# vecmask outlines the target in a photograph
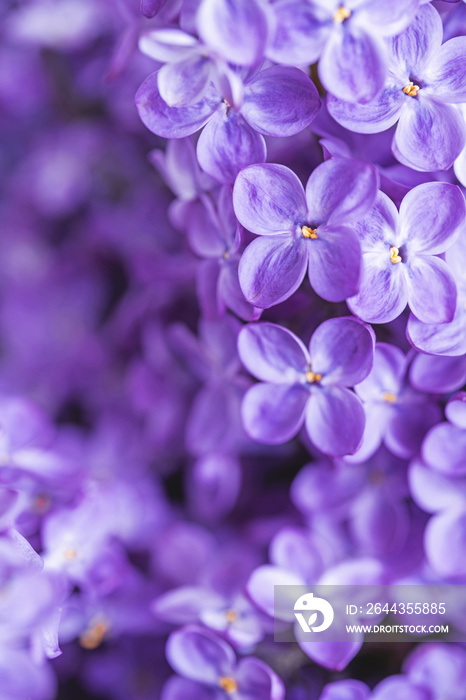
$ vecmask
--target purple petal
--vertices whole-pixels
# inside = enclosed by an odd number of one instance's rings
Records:
[[[315,331],[310,342],[310,353],[313,372],[323,374],[322,385],[324,386],[329,383],[353,386],[367,377],[372,367],[374,355],[375,337],[371,328],[352,317],[330,319],[322,323]]]
[[[368,4],[362,3],[358,13],[365,13],[364,21],[365,25],[374,28],[374,24],[377,29],[377,33],[386,36],[393,36],[402,32],[413,20],[418,9],[419,4],[419,0],[392,0],[389,4],[384,0],[372,0]]]
[[[241,113],[251,126],[264,135],[279,137],[291,136],[298,133],[308,126],[319,111],[320,105],[320,99],[317,90],[312,82],[304,72],[294,67],[274,66],[261,72],[247,84]]]
[[[357,221],[366,215],[370,210],[376,199],[378,186],[378,175],[374,167],[365,162],[343,158],[334,158],[326,161],[318,166],[309,177],[306,187],[306,197],[310,223],[319,225],[325,223],[332,225],[344,224]]]
[[[414,500],[421,509],[430,513],[454,508],[458,505],[461,506],[463,499],[463,495],[466,484],[466,478],[454,478],[450,475],[441,473],[427,466],[419,459],[411,462],[408,473],[410,492]]]
[[[220,676],[229,675],[236,661],[234,652],[228,644],[213,633],[204,628],[193,625],[189,625],[171,634],[167,640],[166,655],[167,659],[174,670],[179,674],[191,680],[211,685],[216,685]]]
[[[285,688],[281,680],[265,663],[258,659],[253,657],[249,657],[243,659],[239,662],[236,677],[238,685],[238,695],[244,699],[251,698],[255,700],[282,700],[285,696]]]
[[[370,689],[366,684],[356,680],[341,680],[329,684],[325,686],[318,700],[367,700],[370,694]]]
[[[395,134],[393,144],[393,151],[398,160],[404,164],[416,170],[425,171],[446,170],[452,165],[463,149],[466,139],[466,126],[461,113],[451,106],[420,94],[415,98],[407,98],[404,105]]]
[[[193,586],[186,586],[175,589],[173,589],[158,597],[151,605],[151,611],[158,619],[180,625],[197,622],[203,610],[208,607],[215,604],[215,595],[210,589]]]
[[[329,17],[329,11],[314,4],[304,3],[300,0],[279,0],[271,5],[275,16],[276,28],[272,44],[267,50],[267,54],[273,61],[287,65],[296,65],[313,64],[319,57],[326,40],[331,30],[331,26],[325,24]]]
[[[404,663],[404,670],[412,682],[419,685],[428,687],[434,698],[448,697],[448,695],[456,696],[456,690],[466,686],[466,654],[464,648],[459,646],[436,643],[425,645],[420,644]]]
[[[425,529],[425,550],[428,561],[436,573],[444,577],[459,577],[464,580],[466,576],[466,559],[464,555],[466,548],[466,511],[446,512],[445,514],[437,515],[430,519]]]
[[[418,319],[426,323],[446,323],[452,321],[455,313],[457,296],[456,284],[452,274],[445,262],[439,258],[431,256],[418,256],[408,260],[407,268],[408,300],[411,310]]]
[[[454,356],[462,355],[466,353],[466,314],[463,308],[460,309],[457,301],[457,308],[454,319],[448,324],[429,324],[421,322],[412,314],[410,315],[407,326],[407,336],[409,341],[418,349],[424,352],[433,353],[441,355]]]
[[[147,30],[142,32],[139,41],[139,48],[142,53],[159,62],[168,62],[177,61],[190,55],[198,43],[198,40],[193,36],[179,29],[172,27],[171,28],[155,29]]]
[[[267,565],[263,565],[254,570],[250,577],[246,587],[248,594],[258,608],[270,616],[280,620],[291,622],[295,620],[294,613],[291,606],[285,604],[282,610],[276,608],[275,603],[274,587],[279,585],[284,586],[292,586],[303,585],[306,583],[295,573],[277,566]]]
[[[330,115],[340,124],[348,129],[357,133],[376,133],[384,131],[395,124],[405,103],[402,89],[403,85],[398,81],[387,82],[386,86],[371,102],[364,104],[342,101],[330,94],[327,99],[327,105]]]
[[[445,422],[435,426],[429,431],[422,445],[422,453],[424,461],[431,467],[443,473],[455,476],[464,476],[466,473],[466,430],[460,428]]]
[[[326,668],[339,671],[344,669],[348,664],[357,654],[362,646],[362,641],[328,642],[303,642],[298,639],[297,642],[304,653],[316,663]]]
[[[408,299],[408,286],[405,271],[402,263],[392,264],[390,259],[389,248],[387,247],[386,257],[377,252],[364,254],[362,258],[362,277],[358,294],[348,299],[347,303],[352,312],[365,321],[372,323],[386,323],[395,319],[400,315],[406,306]]]
[[[396,697],[396,700],[433,700],[430,691],[426,688],[414,685],[406,678],[401,676],[392,676],[383,680],[382,682],[378,684],[371,695],[371,700],[392,700]]]
[[[289,440],[294,437],[303,424],[306,404],[309,397],[309,392],[303,385],[275,384],[257,384],[248,390],[243,400],[242,411],[243,422],[247,433],[254,439],[265,444],[280,444]]]
[[[318,239],[314,240],[306,240],[309,259],[309,277],[311,285],[317,294],[327,301],[342,301],[356,294],[359,288],[361,269],[361,252],[359,240],[355,234],[349,227],[341,226],[324,226],[319,229]]]
[[[445,357],[426,355],[418,355],[415,359],[411,366],[410,373],[410,379],[412,386],[421,391],[437,394],[450,393],[462,387],[466,382],[466,356],[456,357]]]
[[[458,237],[465,221],[466,213],[466,207],[463,195],[459,187],[448,183],[434,182],[428,182],[419,185],[408,192],[401,203],[400,210],[400,228],[407,237],[409,253],[423,253],[433,255],[442,253],[453,244]]]
[[[371,402],[366,405],[364,405],[366,420],[362,443],[358,449],[353,455],[345,457],[344,461],[350,464],[360,464],[368,460],[377,450],[382,444],[390,417],[390,407],[384,403]]]
[[[237,500],[241,486],[241,466],[237,458],[220,454],[212,454],[199,459],[193,466],[190,482],[189,493],[189,499],[195,512],[199,518],[210,522],[222,518],[232,510]],[[211,594],[211,606],[213,597]]]
[[[227,308],[231,310],[240,318],[245,321],[251,321],[258,320],[261,314],[261,309],[250,304],[246,299],[241,289],[238,274],[238,261],[233,261],[222,267],[218,281],[218,293],[220,298]]]
[[[237,175],[242,168],[253,163],[259,163],[266,160],[266,148],[264,138],[248,125],[240,115],[221,109],[215,114],[203,130],[199,138],[197,146],[197,154],[199,163],[204,171],[222,183],[233,183]]]
[[[259,235],[270,235],[289,231],[297,225],[306,223],[306,201],[302,184],[293,171],[282,165],[266,164],[264,165],[253,165],[240,172],[234,185],[233,196],[234,207],[237,218],[244,227]]]
[[[252,66],[262,59],[269,33],[268,20],[265,5],[257,0],[203,0],[198,11],[196,19],[199,35],[208,46],[216,51],[229,62],[239,65]]]
[[[219,690],[218,692],[213,688],[206,687],[205,685],[182,677],[172,676],[165,684],[161,692],[160,700],[220,700],[221,696]]]
[[[337,457],[355,453],[362,440],[365,422],[365,413],[360,399],[353,393],[346,388],[327,386],[312,393],[306,412],[306,427],[310,438],[314,445],[325,454]]]
[[[340,99],[352,102],[366,103],[376,96],[384,86],[387,70],[385,53],[383,43],[360,26],[354,25],[350,30],[336,31],[332,32],[324,48],[318,64],[319,76],[323,84],[328,91]]]
[[[360,240],[363,253],[372,253],[390,246],[396,243],[397,237],[398,220],[399,218],[398,211],[392,200],[383,192],[379,191],[374,205],[368,214],[361,220],[356,223],[354,228]]]
[[[404,32],[389,40],[391,59],[399,74],[407,77],[423,75],[428,64],[439,52],[443,37],[443,25],[438,11],[432,5],[426,5],[419,10],[414,20]]]
[[[247,300],[255,306],[262,308],[268,308],[287,299],[298,289],[304,278],[308,261],[306,247],[306,239],[302,238],[297,240],[291,235],[285,234],[272,237],[268,236],[257,238],[245,250],[239,263],[239,279],[242,290]]]
[[[211,60],[201,54],[197,54],[176,62],[165,64],[158,73],[158,86],[161,98],[171,107],[180,107],[193,105],[202,100],[209,89],[213,65]]]
[[[466,392],[457,392],[448,402],[445,408],[445,411],[447,419],[456,426],[466,430]],[[462,359],[466,362],[466,357]]]
[[[250,324],[241,330],[238,340],[238,350],[241,360],[248,371],[254,376],[262,381],[276,383],[293,383],[299,381],[309,364],[309,355],[302,341],[286,328],[272,323]]]
[[[197,104],[181,108],[171,107],[164,101],[159,92],[158,85],[158,73],[153,73],[143,82],[136,94],[135,102],[140,118],[147,128],[157,135],[168,138],[181,138],[194,133],[207,123],[219,105],[219,98],[211,92]]]
[[[466,52],[466,37],[462,36],[457,36],[444,43],[431,62],[426,75],[426,81],[428,86],[426,90],[432,93],[437,99],[451,103],[461,103],[466,102],[466,64],[464,59]]]
[[[388,423],[385,438],[385,444],[391,453],[403,459],[410,459],[416,455],[428,430],[441,419],[440,411],[437,405],[431,401],[425,399],[425,395],[419,395],[417,402],[405,401],[406,393],[399,403],[395,403],[391,419]]]

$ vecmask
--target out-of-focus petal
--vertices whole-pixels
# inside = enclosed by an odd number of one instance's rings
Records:
[[[309,393],[305,386],[297,384],[292,385],[286,384],[266,384],[260,383],[250,388],[245,395],[242,406],[242,418],[247,433],[255,440],[268,444],[280,444],[289,440],[296,435],[303,423],[306,404],[309,397]]]
[[[431,467],[443,473],[449,474],[453,476],[464,476],[466,473],[466,430],[446,422],[437,425],[429,431],[422,445],[422,453],[424,461]]]
[[[313,64],[319,57],[326,40],[331,30],[331,26],[327,21],[330,13],[326,9],[310,3],[304,3],[300,0],[279,0],[271,5],[275,15],[276,27],[273,40],[266,53],[273,61],[287,65],[296,65]]]
[[[412,386],[421,391],[437,394],[449,393],[459,389],[466,383],[466,356],[456,357],[444,357],[420,354],[414,360],[410,369],[410,379]]]
[[[280,678],[262,661],[254,657],[248,657],[243,659],[239,662],[237,672],[235,677],[238,684],[238,690],[241,697],[248,698],[254,698],[254,700],[282,700],[285,696],[285,688]]]
[[[225,641],[205,628],[193,625],[189,625],[171,634],[167,641],[166,654],[168,661],[175,671],[186,678],[206,684],[216,685],[220,676],[230,674],[236,660],[233,650]]]

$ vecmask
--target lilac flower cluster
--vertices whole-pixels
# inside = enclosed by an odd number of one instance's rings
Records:
[[[341,642],[273,642],[274,623],[292,632],[294,616],[273,606],[275,584],[466,584],[466,2],[455,0],[42,0],[3,3],[0,59],[0,123],[4,137],[0,167],[0,700],[308,700],[466,700],[466,643],[386,644],[371,650],[357,634]],[[448,621],[465,631],[464,610]]]

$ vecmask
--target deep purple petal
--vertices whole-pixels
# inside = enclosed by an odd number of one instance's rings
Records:
[[[282,165],[266,164],[264,165],[253,165],[240,172],[234,185],[233,196],[234,207],[237,218],[244,227],[259,235],[268,235],[290,231],[296,225],[305,223],[306,217],[306,202],[303,187],[299,179],[292,170]]]
[[[337,225],[355,222],[365,216],[370,210],[376,199],[378,184],[378,175],[374,167],[365,162],[343,158],[334,158],[326,161],[318,166],[309,177],[306,187],[306,197],[310,223],[318,225],[324,224]]]
[[[203,0],[197,13],[196,19],[199,35],[208,46],[214,49],[229,62],[239,65],[252,66],[262,59],[269,33],[268,20],[265,5],[257,0]]]
[[[349,227],[332,225],[320,228],[317,240],[310,239],[306,241],[309,259],[309,277],[311,285],[317,294],[326,300],[335,302],[344,300],[356,294],[359,288],[361,272],[361,252],[359,240],[354,232]]]
[[[306,348],[299,338],[286,328],[272,323],[250,324],[241,330],[238,339],[238,350],[240,358],[247,369],[251,374],[262,381],[277,383],[295,383],[304,374],[309,363],[309,356]]]
[[[408,260],[407,268],[408,300],[411,310],[418,319],[426,323],[446,323],[452,321],[455,313],[457,296],[456,284],[452,274],[445,262],[439,258],[432,256],[418,256]]]
[[[464,197],[459,187],[448,183],[436,182],[428,182],[419,185],[408,192],[401,203],[400,210],[400,227],[407,241],[409,253],[423,253],[433,255],[445,252],[457,239],[464,224],[466,215],[466,207]]]
[[[319,76],[325,88],[339,99],[351,102],[367,103],[376,96],[384,86],[387,70],[384,46],[381,40],[367,32],[363,27],[356,25],[349,30],[336,31],[332,32],[323,50],[318,66]]]
[[[362,275],[358,294],[348,299],[347,303],[352,312],[365,321],[372,323],[386,323],[393,320],[399,316],[406,306],[408,299],[408,286],[405,271],[402,264],[391,264],[389,249],[387,245],[386,257],[382,257],[379,252],[364,254],[362,258]]]
[[[285,688],[282,681],[272,669],[259,659],[252,657],[248,657],[243,659],[239,662],[237,672],[235,677],[238,684],[238,692],[239,698],[246,700],[250,698],[254,698],[254,700],[282,700],[285,696]]]
[[[197,154],[199,163],[205,172],[215,178],[218,182],[232,184],[241,169],[253,163],[259,163],[266,160],[266,148],[264,138],[248,125],[240,115],[222,109],[217,111],[203,130],[199,138],[197,146]]]
[[[200,54],[196,54],[175,62],[165,64],[158,73],[158,86],[160,95],[170,107],[180,107],[194,105],[204,98],[210,84],[212,69],[212,63],[210,59]]]
[[[426,77],[428,88],[437,99],[452,103],[462,103],[466,102],[466,64],[465,60],[466,48],[466,36],[459,36],[451,39],[442,46],[432,61],[428,69]]]
[[[220,99],[213,93],[209,94],[197,104],[181,108],[171,107],[164,101],[159,92],[158,85],[158,73],[153,73],[143,82],[136,94],[135,102],[140,118],[147,128],[154,133],[165,138],[181,138],[194,133],[207,123],[217,108]]]
[[[343,101],[329,94],[327,100],[327,105],[329,113],[338,123],[354,132],[371,134],[384,131],[395,124],[398,119],[404,104],[404,95],[402,91],[403,85],[398,81],[393,81],[388,83],[371,102],[364,104]]]
[[[464,147],[466,139],[466,128],[464,120],[460,112],[454,107],[423,95],[422,90],[416,98],[408,98],[405,102],[394,137],[393,146],[393,151],[398,160],[404,164],[416,170],[424,171],[447,170],[459,155]]]
[[[325,454],[333,456],[342,456],[355,453],[362,440],[365,422],[365,413],[360,399],[353,393],[345,388],[329,386],[313,392],[306,411],[306,427],[310,438],[314,445]]]
[[[220,700],[221,696],[221,691],[208,687],[205,685],[189,679],[176,676],[172,676],[165,684],[161,692],[160,700]]]
[[[304,72],[294,67],[274,66],[261,72],[247,84],[241,113],[251,126],[264,135],[279,137],[291,136],[298,133],[308,126],[319,111],[320,105],[320,99],[314,84]]]
[[[264,384],[260,383],[250,388],[244,398],[242,408],[243,423],[247,433],[254,439],[265,444],[280,444],[293,438],[302,426],[304,419],[305,409],[309,396],[308,390],[303,385],[275,384]]]
[[[262,308],[268,308],[287,299],[298,289],[304,278],[308,261],[306,246],[306,240],[303,238],[296,240],[292,235],[284,234],[277,236],[265,236],[256,239],[247,247],[242,256],[239,266],[239,279],[242,290],[247,300],[255,306]]]
[[[392,453],[403,459],[410,459],[416,455],[428,430],[442,418],[438,405],[420,395],[417,402],[407,402],[403,396],[399,403],[395,402],[391,417],[387,425],[385,436],[385,444]]]
[[[428,355],[418,355],[415,359],[411,366],[410,373],[410,380],[412,385],[420,391],[437,394],[449,393],[459,389],[466,383],[466,356],[456,357],[444,357]]]
[[[210,685],[216,685],[220,677],[231,673],[231,669],[235,664],[235,655],[231,647],[223,640],[207,629],[193,625],[189,625],[171,634],[167,641],[166,654],[168,660],[173,669],[179,674],[189,679]]]
[[[352,317],[330,319],[321,324],[314,333],[310,342],[310,353],[313,372],[323,374],[322,385],[330,383],[346,386],[354,386],[367,377],[373,365],[375,336],[370,328]]]

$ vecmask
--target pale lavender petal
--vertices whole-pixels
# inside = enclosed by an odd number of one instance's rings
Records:
[[[309,277],[311,285],[317,294],[327,301],[335,302],[344,300],[356,294],[359,288],[361,273],[361,252],[359,240],[353,230],[342,225],[338,226],[330,225],[319,228],[318,238],[314,240],[310,239],[306,240],[309,263]]]
[[[361,242],[362,253],[374,253],[378,251],[382,254],[389,249],[391,245],[396,245],[398,236],[397,232],[399,216],[397,208],[391,199],[383,192],[379,191],[374,205],[368,214],[353,226]]]
[[[238,692],[241,698],[245,700],[249,698],[254,698],[254,700],[282,700],[285,696],[285,688],[280,678],[262,660],[252,657],[242,659],[239,663],[235,678],[238,684]]]
[[[390,417],[390,407],[385,403],[370,402],[366,405],[364,404],[366,420],[362,443],[356,452],[352,455],[344,457],[344,461],[350,464],[360,464],[368,460],[377,450],[382,444]]]
[[[465,60],[466,48],[466,36],[457,36],[444,43],[431,62],[425,76],[428,86],[425,91],[431,92],[437,99],[452,103],[462,103],[466,102],[466,64]]]
[[[322,382],[323,386],[328,383],[340,384],[348,387],[357,384],[367,377],[372,367],[374,355],[375,336],[371,328],[365,324],[352,317],[341,317],[327,320],[318,327],[311,338],[309,350],[312,364],[312,371],[323,375]]]
[[[384,131],[395,124],[405,103],[405,96],[402,91],[403,85],[398,81],[387,81],[386,85],[372,101],[366,104],[362,104],[344,101],[330,94],[327,99],[327,105],[330,115],[340,124],[348,129],[357,133],[376,133]]]
[[[427,559],[436,573],[444,577],[460,577],[464,580],[466,576],[466,559],[464,555],[466,548],[466,513],[463,509],[459,511],[449,511],[431,518],[426,526],[425,535],[425,548]]]
[[[466,383],[466,356],[454,357],[446,357],[427,355],[418,355],[412,363],[410,371],[410,379],[412,386],[421,391],[437,394],[450,393],[459,389]]]
[[[318,700],[367,700],[370,694],[370,689],[365,683],[355,680],[346,679],[331,683],[325,686]]]
[[[434,698],[444,698],[453,695],[461,694],[466,682],[466,654],[464,649],[460,646],[438,643],[425,645],[420,644],[406,660],[403,665],[403,669],[413,683],[428,687]]]
[[[425,171],[446,170],[452,165],[463,149],[466,139],[466,128],[464,120],[460,112],[454,107],[420,94],[416,99],[407,96],[394,137],[393,150],[395,155],[403,164],[416,170]]]
[[[319,57],[326,40],[331,30],[331,25],[327,21],[329,17],[329,11],[314,4],[304,3],[300,0],[279,0],[271,5],[275,16],[276,28],[272,44],[267,50],[267,54],[273,61],[287,65],[296,65],[313,64]]]
[[[216,113],[202,131],[197,144],[197,154],[199,163],[204,171],[222,183],[233,183],[237,175],[242,168],[253,163],[259,163],[266,160],[266,148],[264,138],[248,125],[242,117],[233,112],[226,112],[222,109]]]
[[[432,696],[428,688],[424,688],[413,684],[405,677],[401,676],[392,676],[383,680],[382,682],[378,684],[371,695],[371,700],[392,700],[396,697],[396,700],[432,700]]]
[[[267,236],[258,238],[247,247],[242,256],[239,266],[239,279],[242,290],[247,300],[255,306],[262,308],[268,308],[287,299],[298,289],[304,278],[308,260],[306,246],[306,240],[303,236],[297,240],[292,235],[284,234],[271,237]]]
[[[408,475],[410,492],[414,500],[422,510],[432,513],[461,506],[466,485],[466,478],[454,478],[449,474],[439,472],[427,466],[419,459],[414,459],[409,466]]]
[[[217,108],[220,99],[211,92],[197,104],[181,108],[171,107],[164,101],[159,92],[158,85],[158,73],[153,73],[143,82],[136,94],[135,102],[140,118],[147,128],[157,135],[167,138],[181,138],[194,133],[207,123]]]
[[[395,65],[400,75],[412,76],[414,77],[423,75],[429,63],[439,52],[443,37],[443,25],[438,11],[432,5],[426,5],[419,10],[414,20],[405,31],[389,41],[391,60]]]
[[[408,286],[405,271],[402,263],[392,264],[390,260],[389,248],[387,248],[386,257],[381,257],[379,253],[365,253],[362,258],[362,276],[358,294],[348,299],[347,303],[352,312],[365,321],[372,323],[386,323],[395,319],[401,314],[408,302]]]
[[[450,323],[444,324],[429,324],[421,322],[412,314],[410,315],[407,326],[407,337],[414,347],[424,352],[432,353],[441,355],[454,356],[462,355],[466,353],[466,311],[457,303],[457,308],[454,319]]]
[[[294,613],[291,606],[285,605],[282,610],[275,607],[274,587],[279,585],[282,586],[295,586],[304,585],[305,581],[297,574],[281,567],[269,565],[263,565],[255,569],[250,577],[246,587],[248,594],[258,608],[266,613],[271,617],[275,617],[280,620],[291,622],[295,620]]]
[[[229,62],[239,65],[251,66],[262,59],[269,33],[268,21],[265,5],[257,0],[209,0],[203,0],[198,11],[196,18],[198,31],[200,36],[208,46],[214,49]]]
[[[457,294],[456,284],[452,274],[445,262],[439,258],[431,256],[418,256],[408,260],[407,268],[408,300],[411,310],[418,319],[426,323],[446,323],[452,321],[455,313]]]
[[[182,107],[193,105],[203,99],[209,87],[210,83],[213,65],[211,60],[200,53],[175,62],[165,64],[158,73],[158,86],[160,95],[170,107]]]
[[[325,224],[336,225],[354,222],[368,214],[377,197],[378,177],[376,169],[371,165],[365,162],[343,158],[334,158],[326,161],[318,166],[309,177],[306,187],[306,197],[308,209],[309,222],[318,225]]]
[[[223,640],[207,629],[193,625],[189,625],[171,634],[167,641],[166,654],[169,663],[176,672],[188,679],[211,685],[216,685],[219,677],[230,674],[236,660],[232,648]]]
[[[408,192],[401,203],[400,210],[400,227],[406,237],[409,254],[416,253],[424,253],[434,255],[445,252],[457,239],[464,224],[466,216],[466,207],[464,197],[459,187],[448,183],[436,182],[428,182],[419,185]]]
[[[306,428],[312,442],[322,453],[337,457],[355,453],[362,440],[365,422],[365,413],[360,399],[350,390],[341,387],[327,386],[312,393],[306,412]]]
[[[464,476],[466,473],[466,430],[446,422],[444,422],[431,429],[427,435],[422,445],[422,453],[424,461],[431,467],[443,473],[455,476]]]
[[[388,4],[386,0],[372,0],[368,3],[362,3],[358,15],[358,21],[362,20],[369,29],[376,27],[377,33],[386,36],[393,36],[402,32],[412,21],[419,7],[419,0],[392,0]]]
[[[238,349],[239,355],[246,369],[254,376],[262,381],[276,383],[294,383],[304,374],[309,363],[309,356],[306,348],[300,339],[287,329],[281,326],[271,323],[249,324],[241,330],[238,339]]]
[[[324,48],[318,64],[319,76],[323,84],[328,91],[340,99],[352,102],[366,103],[376,96],[384,86],[387,71],[384,44],[375,35],[368,32],[361,26],[355,25],[350,30],[336,31],[332,32]]]
[[[233,195],[233,202],[236,216],[244,227],[259,235],[270,235],[290,231],[297,225],[306,223],[306,201],[303,187],[299,179],[293,171],[283,165],[265,164],[263,165],[252,165],[239,173],[234,186]]]
[[[304,421],[305,408],[310,394],[304,385],[274,384],[264,384],[260,383],[250,388],[245,395],[242,406],[242,413],[243,423],[247,433],[255,440],[267,444],[280,444],[289,440],[294,437],[301,427]]]
[[[378,402],[383,398],[383,394],[387,392],[397,396],[402,386],[407,364],[406,358],[401,349],[396,346],[385,343],[376,343],[373,368],[370,374],[364,381],[357,385],[356,392],[362,398],[364,402]]]
[[[466,430],[466,392],[457,392],[448,402],[445,408],[445,413],[448,420],[456,426]],[[466,361],[466,358],[462,359]]]
[[[319,111],[320,105],[320,99],[314,84],[304,72],[294,67],[274,66],[261,72],[247,84],[241,113],[251,126],[264,135],[279,137],[291,136],[298,133],[308,126]]]
[[[199,41],[195,37],[177,28],[172,27],[170,28],[160,28],[148,30],[142,32],[139,40],[139,48],[142,53],[159,62],[167,62],[176,61],[191,54]]]
[[[216,604],[216,598],[219,598],[221,604],[222,599],[214,594],[210,589],[193,586],[185,586],[179,588],[173,589],[162,595],[152,602],[150,609],[157,619],[180,625],[197,622],[199,620],[201,613],[205,608]]]

